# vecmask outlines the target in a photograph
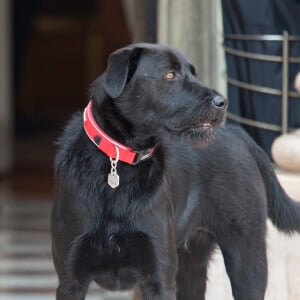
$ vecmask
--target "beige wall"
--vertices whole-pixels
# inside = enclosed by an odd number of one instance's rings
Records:
[[[11,29],[9,17],[10,15],[10,9],[9,4],[12,2],[9,0],[0,0],[0,174],[1,174],[7,171],[11,168],[12,164],[13,155],[12,154],[12,110],[11,87],[11,58],[10,35],[10,31]]]

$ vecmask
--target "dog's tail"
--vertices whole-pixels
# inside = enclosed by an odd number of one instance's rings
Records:
[[[248,145],[251,153],[257,164],[260,171],[265,184],[266,189],[267,199],[268,215],[272,222],[278,229],[287,233],[291,233],[295,231],[300,232],[300,202],[298,202],[289,197],[281,186],[274,171],[273,166],[269,158],[266,154],[247,134],[243,133],[243,138]]]

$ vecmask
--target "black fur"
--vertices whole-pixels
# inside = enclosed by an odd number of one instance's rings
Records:
[[[111,290],[132,288],[137,285],[144,300],[194,300],[204,299],[207,267],[211,255],[217,244],[221,249],[235,300],[263,300],[267,281],[267,268],[265,239],[267,214],[278,228],[286,232],[300,231],[300,205],[289,198],[278,183],[270,162],[264,152],[240,129],[233,127],[219,128],[224,119],[227,103],[219,94],[197,81],[194,68],[182,54],[173,48],[147,44],[135,44],[119,50],[111,55],[106,72],[96,80],[92,87],[93,115],[99,125],[113,138],[137,151],[156,146],[153,158],[135,165],[129,165],[119,161],[117,169],[120,176],[120,186],[114,190],[107,185],[107,176],[110,171],[110,159],[97,149],[84,132],[82,114],[76,114],[67,126],[60,140],[55,163],[55,197],[52,215],[53,257],[59,280],[57,300],[75,300],[84,299],[90,282],[94,280],[101,286]],[[165,75],[174,71],[175,79],[167,79]]]

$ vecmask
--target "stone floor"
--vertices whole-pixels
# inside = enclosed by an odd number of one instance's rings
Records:
[[[54,290],[57,284],[57,280],[54,271],[51,257],[49,227],[49,217],[51,202],[48,196],[31,195],[28,193],[20,194],[8,188],[0,188],[0,300],[54,300]],[[266,300],[300,300],[300,236],[287,237],[277,232],[269,223],[268,241],[269,273],[269,281]],[[216,252],[209,270],[209,280],[206,300],[225,300],[232,299],[228,280],[220,253]],[[127,300],[132,299],[131,293],[108,293],[95,286],[91,286],[87,300]],[[290,194],[300,200],[300,175],[292,175],[279,172],[280,180]]]

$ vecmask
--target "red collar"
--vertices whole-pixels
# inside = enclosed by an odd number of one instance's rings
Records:
[[[118,160],[130,164],[134,165],[153,156],[154,148],[153,148],[138,152],[136,152],[129,147],[123,145],[119,143],[107,135],[98,125],[93,117],[92,112],[92,101],[90,101],[84,111],[84,128],[86,133],[90,139],[97,147],[97,148],[103,152],[109,157],[116,160],[117,154],[117,147],[119,151],[119,156]]]

